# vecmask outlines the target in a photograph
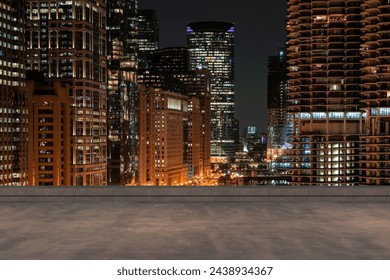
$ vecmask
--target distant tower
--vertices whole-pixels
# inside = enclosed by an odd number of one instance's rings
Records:
[[[139,10],[138,15],[138,33],[139,55],[139,64],[141,68],[148,68],[148,60],[151,53],[159,48],[159,22],[156,15],[156,12],[153,10],[147,9],[149,10]]]
[[[234,89],[234,24],[222,22],[196,22],[187,25],[187,43],[189,58],[189,70],[208,69],[211,74],[211,159],[215,161],[225,160],[234,155],[235,150],[236,130],[236,121],[234,117],[235,105],[234,98],[235,94]]]
[[[268,121],[268,148],[273,149],[280,148],[288,142],[288,129],[289,128],[287,108],[287,89],[288,91],[287,82],[287,68],[286,53],[284,49],[279,49],[278,55],[269,57],[268,60],[267,99]]]
[[[361,14],[362,10],[361,5],[364,1],[358,0],[341,1],[337,0],[314,0],[310,1],[288,0],[288,20],[287,24],[289,77],[289,108],[292,118],[292,185],[326,185],[330,186],[355,185],[359,184],[359,152],[364,120],[364,115],[360,108],[360,66]]]
[[[107,122],[108,128],[108,184],[115,185],[136,184],[138,180],[138,120],[137,75],[138,61],[137,54],[138,50],[137,29],[137,0],[127,0],[123,1],[108,1],[107,8],[108,68],[108,106],[107,110],[108,118]]]
[[[71,163],[71,177],[70,184],[80,186],[107,185],[107,102],[106,98],[107,92],[106,15],[106,1],[100,0],[57,1],[35,0],[28,0],[26,6],[27,28],[26,32],[27,50],[26,66],[28,70],[36,70],[44,73],[45,78],[55,81],[60,81],[69,85],[71,113],[71,150],[69,155]]]
[[[186,47],[172,47],[168,48],[165,48],[154,51],[151,57],[151,62],[152,62],[150,66],[157,71],[161,72],[172,73],[185,73],[188,69],[188,55]]]
[[[28,134],[27,97],[25,79],[25,71],[24,67],[25,59],[25,42],[24,38],[25,26],[24,15],[25,1],[15,0],[0,0],[0,29],[1,33],[0,56],[0,144],[0,186],[27,185],[28,169]]]

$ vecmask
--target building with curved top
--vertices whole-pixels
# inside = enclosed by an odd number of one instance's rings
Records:
[[[234,117],[235,108],[234,69],[234,24],[223,22],[196,22],[187,24],[187,41],[189,64],[189,70],[208,69],[211,75],[211,157],[215,160],[227,158],[234,155],[236,133],[235,135],[236,121]]]
[[[365,114],[360,108],[360,73],[361,13],[363,0],[288,0],[287,43],[289,75],[289,110],[292,117],[292,185],[357,185],[359,181],[359,163],[360,141],[363,131]]]

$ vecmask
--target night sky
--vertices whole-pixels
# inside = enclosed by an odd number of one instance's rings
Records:
[[[267,120],[266,112],[267,76],[267,56],[276,55],[278,48],[284,45],[285,37],[284,31],[287,0],[200,0],[193,1],[183,0],[139,0],[139,9],[155,9],[160,23],[160,47],[186,46],[186,23],[197,21],[221,21],[234,22],[236,26],[235,37],[235,73],[236,95],[236,116],[240,121],[240,127],[242,132],[244,127],[251,124],[258,125],[260,130],[265,132]]]

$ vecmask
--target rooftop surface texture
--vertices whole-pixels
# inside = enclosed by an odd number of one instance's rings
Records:
[[[62,202],[4,202],[0,202],[0,259],[7,259],[250,259],[390,259],[390,203],[370,201],[360,202],[264,201],[226,202],[120,202],[100,201],[88,202],[84,201]]]

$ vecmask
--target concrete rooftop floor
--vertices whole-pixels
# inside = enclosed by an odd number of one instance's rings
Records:
[[[0,202],[0,259],[7,259],[204,259],[390,259],[390,203],[366,202],[193,202],[188,203],[180,202],[173,203],[163,202],[144,203],[114,202]]]

